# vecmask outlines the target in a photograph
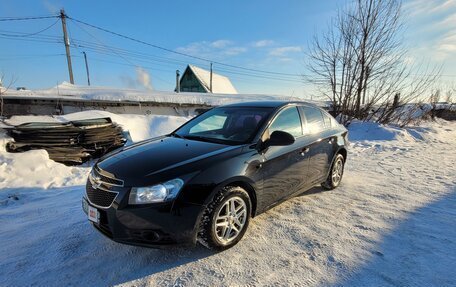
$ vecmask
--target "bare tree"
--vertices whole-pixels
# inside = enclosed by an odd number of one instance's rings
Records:
[[[3,94],[5,89],[5,91],[7,90],[3,87],[4,75],[1,75],[0,78],[0,117],[4,116],[3,115],[3,108],[4,104],[3,101]]]
[[[5,77],[3,74],[1,75],[0,76],[0,117],[3,117],[4,113],[4,101],[3,96],[15,82],[16,80],[13,76],[6,86],[3,85]]]
[[[455,88],[448,88],[444,89],[438,89],[432,92],[427,103],[427,107],[428,107],[426,115],[429,119],[435,120],[437,116],[445,110],[449,112],[453,111],[454,103],[452,100],[453,93],[455,92]],[[442,97],[445,96],[445,98]]]
[[[452,87],[454,88],[449,88],[446,92],[446,96],[445,100],[448,105],[450,110],[455,106],[454,96],[456,93],[456,88]]]
[[[407,51],[402,48],[402,41],[401,37],[403,26],[401,19],[401,0],[358,0],[352,5],[339,11],[328,31],[319,37],[315,37],[309,54],[310,58],[309,67],[313,75],[308,79],[317,85],[324,96],[330,99],[335,113],[341,115],[340,119],[343,124],[347,124],[351,119],[356,118],[363,120],[375,120],[382,123],[396,122],[400,123],[403,115],[399,115],[396,111],[404,111],[403,107],[421,96],[430,86],[438,76],[440,69],[433,69],[428,73],[428,68],[424,69],[425,73],[413,76],[412,72],[423,71],[423,66],[414,66],[406,62]]]

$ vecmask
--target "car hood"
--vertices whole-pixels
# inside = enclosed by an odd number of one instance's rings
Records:
[[[231,150],[238,148],[240,146],[233,146],[185,139],[173,137],[160,137],[131,146],[120,150],[101,159],[97,164],[99,168],[109,173],[113,174],[116,178],[124,180],[126,186],[140,186],[170,179],[182,175],[177,173],[188,173],[195,172],[202,167],[194,164],[210,157],[213,157]]]

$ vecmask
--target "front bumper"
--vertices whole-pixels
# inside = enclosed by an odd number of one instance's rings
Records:
[[[97,230],[109,238],[117,242],[126,244],[152,247],[156,247],[174,244],[195,244],[198,226],[199,217],[203,209],[203,205],[190,204],[177,201],[165,203],[150,204],[142,206],[135,206],[124,204],[114,204],[107,208],[100,208],[92,205],[84,195],[82,201],[83,209],[86,214],[89,205],[97,208],[99,215],[99,223],[91,222]]]

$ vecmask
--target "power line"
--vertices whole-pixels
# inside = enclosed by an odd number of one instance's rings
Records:
[[[132,66],[139,66],[129,61],[126,57],[140,58],[143,62],[145,54],[150,59],[148,60],[164,63],[161,65],[189,64],[188,63],[180,60],[163,57],[130,51],[109,46],[104,44],[91,34],[76,23],[80,23],[93,28],[98,29],[111,34],[150,46],[175,54],[193,58],[202,61],[215,63],[222,66],[249,71],[251,73],[229,70],[228,68],[222,69],[218,69],[230,74],[235,74],[266,79],[293,82],[298,82],[298,80],[292,79],[287,77],[300,77],[300,75],[265,71],[257,69],[252,69],[234,65],[227,64],[183,53],[152,44],[127,36],[84,22],[70,17],[66,17],[71,20],[82,30],[101,43],[102,49],[100,49],[100,45],[88,42],[89,46],[80,44],[74,45],[76,48],[81,47],[87,47],[101,53],[110,54],[114,54],[123,59]],[[61,43],[60,38],[54,39],[51,35],[46,38],[36,38],[36,41],[41,42],[52,42],[57,41]],[[34,18],[44,18],[42,17],[25,17],[21,19]],[[9,37],[17,35],[2,35]],[[271,75],[280,75],[280,78],[276,76]],[[72,43],[76,42],[73,38]],[[151,57],[155,57],[152,60]]]
[[[228,64],[217,61],[212,60],[201,57],[188,54],[163,47],[153,44],[128,36],[88,23],[68,16],[68,19],[105,32],[120,37],[139,43],[156,48],[162,50],[179,55],[188,57],[207,62],[229,67],[250,71],[279,75],[296,76],[296,74],[284,73],[268,71],[261,70],[257,69],[253,69],[239,66]]]
[[[107,63],[146,68],[152,70],[168,72],[169,70],[159,69],[155,67],[142,65],[138,65],[129,60],[128,57],[140,58],[142,63],[154,61],[154,66],[173,66],[173,72],[174,70],[174,65],[179,64],[188,64],[188,62],[142,53],[114,47],[104,44],[99,39],[76,23],[74,24],[95,40],[101,44],[75,39],[71,37],[71,31],[69,31],[70,37],[72,44],[76,49],[83,48],[86,50],[90,50],[100,54],[116,56],[124,60],[126,64],[97,58],[93,58],[93,60]],[[240,71],[234,71],[227,68],[217,69],[230,74],[244,75],[247,76],[270,80],[291,82],[298,83],[302,83],[302,80],[287,78],[283,78],[287,76],[260,75],[255,73],[248,73]],[[159,78],[155,76],[154,77],[161,81],[169,83],[170,82]],[[150,57],[155,57],[159,59],[155,59],[144,59]],[[88,44],[79,44],[79,42],[83,42]],[[155,61],[161,62],[162,64],[155,63]]]
[[[59,36],[45,34],[42,34],[38,35],[29,36],[31,37],[39,39],[61,39],[61,38],[60,34]],[[15,31],[7,30],[0,29],[0,33],[1,32],[5,34],[15,34],[11,36],[13,37],[16,35],[26,35],[30,33],[28,33]]]
[[[179,64],[189,64],[186,61],[139,52],[111,46],[105,44],[78,24],[79,23],[98,30],[126,39],[161,50],[178,55],[209,63],[213,63],[223,67],[218,67],[217,70],[228,74],[240,75],[246,77],[299,83],[303,83],[305,75],[275,72],[257,69],[248,68],[240,66],[228,64],[204,58],[173,50],[128,36],[79,20],[66,16],[66,17],[87,34],[101,44],[75,39],[70,36],[72,42],[71,46],[85,48],[101,54],[110,55],[114,55],[121,58],[131,66],[140,67],[127,58],[133,58],[142,62],[154,62],[155,65],[164,66],[169,66]],[[0,33],[0,38],[6,39],[27,41],[49,43],[63,43],[60,37],[48,35],[38,35],[49,29],[59,21],[58,19],[55,23],[37,32],[31,33],[4,31],[5,32],[15,33],[20,35]],[[14,18],[12,17],[0,18],[0,21],[12,21],[59,18],[58,14],[53,16],[21,17]],[[456,77],[456,75],[441,74],[442,77]],[[122,64],[105,60],[104,62],[116,64]],[[149,69],[160,70],[154,67],[147,67]],[[163,63],[158,65],[156,62]],[[156,78],[165,82],[163,79]]]
[[[57,19],[54,23],[47,27],[43,29],[33,33],[28,33],[28,34],[20,32],[16,32],[16,34],[10,34],[0,33],[0,35],[10,37],[28,37],[32,36],[37,35],[48,30],[58,23],[59,21],[59,19]]]
[[[63,40],[59,39],[60,40],[55,39],[55,40],[39,38],[29,37],[24,38],[12,37],[4,36],[0,35],[0,38],[5,39],[19,41],[37,42],[46,43],[59,43],[59,44],[63,43]]]
[[[98,52],[102,53],[108,50],[114,50],[118,53],[128,56],[144,60],[144,58],[150,59],[150,60],[164,63],[175,64],[188,64],[188,62],[186,61],[164,57],[128,50],[122,49],[111,46],[104,44],[101,49],[100,46],[90,42],[78,40],[76,38],[73,43],[77,46],[92,49]]]
[[[57,18],[60,16],[54,15],[50,16],[46,16],[34,17],[12,17],[0,18],[0,21],[14,21],[31,20],[46,19],[53,18]]]
[[[302,83],[304,81],[297,79],[293,79],[284,77],[264,75],[265,74],[248,73],[241,71],[234,71],[227,68],[218,68],[217,71],[221,71],[224,74],[230,74],[230,78],[232,74],[246,76],[252,78],[256,78],[272,80],[298,83]],[[156,66],[172,67],[173,72],[176,63],[153,59],[141,58],[141,62],[143,63],[147,62],[152,63]],[[99,54],[111,56],[118,56],[119,52],[116,52],[115,54],[108,51],[96,48],[89,47],[84,45],[77,45],[83,48],[89,50]],[[121,58],[132,57],[132,56],[119,53],[123,55]],[[104,60],[105,62],[110,63],[115,63],[115,62]],[[180,64],[188,64],[188,62],[177,63]],[[138,66],[137,64],[132,66]],[[159,70],[156,67],[155,70]],[[158,61],[159,63],[154,62]],[[140,65],[144,67],[144,65]],[[130,61],[127,62],[131,63]]]
[[[127,57],[140,58],[142,62],[151,62],[144,59],[150,57],[155,57],[149,60],[163,63],[165,64],[158,64],[154,63],[154,65],[160,65],[162,66],[167,65],[184,64],[188,64],[188,62],[158,56],[135,52],[110,46],[103,43],[101,46],[90,42],[72,39],[73,46],[78,49],[78,48],[82,48],[94,51],[94,52],[107,55],[115,55],[123,59],[130,64],[136,66],[130,61],[125,58]],[[216,69],[230,74],[234,74],[243,75],[251,77],[257,77],[265,79],[293,82],[298,83],[302,83],[302,80],[297,79],[286,76],[277,76],[260,74],[252,72],[248,73],[241,71],[234,70],[225,67]],[[78,25],[77,26],[101,43],[101,41],[93,35]],[[89,44],[80,44],[77,42],[84,42]]]
[[[133,64],[122,62],[112,61],[104,59],[93,57],[91,57],[91,60],[99,62],[101,62],[119,65],[135,67],[140,67],[152,70],[174,73],[175,71],[175,69],[171,69],[171,67],[169,70],[161,69],[155,68],[157,67],[145,66],[146,65],[139,66],[135,64]],[[82,58],[82,56],[81,56],[76,55],[73,57]],[[170,83],[169,80],[168,83]]]
[[[158,62],[163,64],[154,63],[155,65],[168,66],[179,64],[183,64],[187,65],[188,61],[184,61],[151,55],[142,53],[134,52],[129,51],[124,49],[119,49],[108,45],[104,45],[105,47],[109,47],[109,50],[114,50],[117,52],[114,54],[121,54],[127,57],[138,58],[143,62]],[[216,70],[232,74],[244,75],[252,77],[259,77],[273,79],[301,82],[297,77],[301,77],[301,75],[297,75],[295,77],[283,76],[279,76],[267,75],[254,72],[249,72],[234,70],[228,67],[223,67]],[[78,44],[79,40],[73,40],[73,45],[94,51],[96,53],[107,55],[113,54],[105,48],[101,48],[97,45],[85,44]]]
[[[113,52],[125,61],[131,65],[136,67],[137,68],[142,68],[141,66],[134,63],[129,60],[125,57],[116,52],[117,51],[112,50]],[[100,43],[101,45],[106,47],[107,46],[103,43],[96,37],[84,29],[76,23],[75,23],[79,28],[85,32],[90,36]],[[160,81],[170,84],[170,82],[154,75],[154,78],[159,80]],[[68,16],[67,18],[69,18]]]
[[[81,26],[76,23],[75,23],[77,27],[78,27],[87,34],[98,42],[103,46],[109,49],[103,42],[86,30],[81,27]],[[112,52],[124,60],[128,63],[132,65],[138,66],[121,55],[119,54],[114,50],[112,50]],[[72,19],[71,18],[67,16],[68,19]]]
[[[37,54],[33,55],[12,55],[0,57],[0,61],[16,60],[27,59],[43,58],[59,56],[63,56],[66,54]]]

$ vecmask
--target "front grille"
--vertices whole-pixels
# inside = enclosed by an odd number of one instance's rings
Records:
[[[116,192],[112,192],[100,189],[94,189],[89,179],[86,185],[86,193],[90,203],[99,207],[106,207],[104,208],[110,207],[118,193]]]
[[[101,180],[100,181],[109,185],[122,186],[123,186],[124,183],[123,180],[117,179],[116,178],[107,176],[103,174],[102,175],[103,171],[100,171],[98,167],[95,167],[93,170],[93,176],[97,177]]]

